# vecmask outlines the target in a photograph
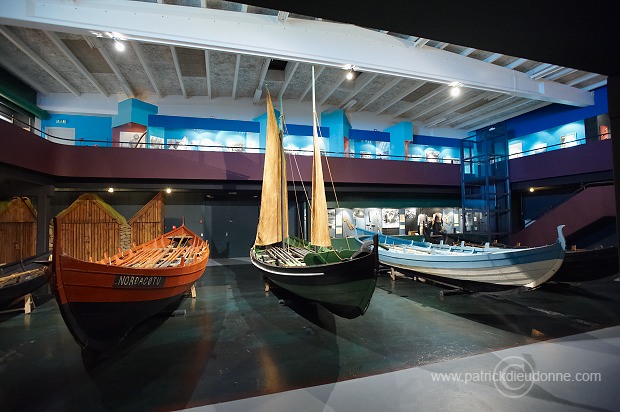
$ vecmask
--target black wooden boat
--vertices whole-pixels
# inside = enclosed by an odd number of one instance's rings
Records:
[[[50,253],[46,252],[38,255],[7,264],[0,265],[0,309],[6,309],[27,295],[35,291],[47,283],[50,275],[49,266],[51,262],[49,260]]]
[[[368,243],[356,250],[349,249],[338,251],[333,250],[329,233],[324,185],[316,123],[316,109],[313,110],[314,157],[312,177],[312,209],[310,242],[295,242],[288,236],[287,217],[286,175],[282,142],[282,134],[278,129],[271,99],[268,93],[267,100],[267,146],[264,166],[260,216],[255,243],[250,252],[251,261],[270,282],[302,298],[317,302],[336,315],[346,318],[353,318],[363,315],[368,307],[376,286],[378,261],[376,241],[374,248]]]
[[[252,263],[268,278],[270,282],[298,296],[318,303],[336,315],[350,319],[363,315],[368,307],[374,292],[377,279],[375,268],[377,260],[376,252],[378,247],[371,248],[367,245],[356,252],[349,250],[342,251],[309,252],[302,258],[296,258],[297,264],[291,262],[285,263],[277,257],[273,258],[277,254],[287,253],[294,258],[296,252],[290,252],[291,248],[272,247],[263,249],[255,247],[251,252]]]
[[[556,282],[577,283],[598,280],[618,274],[619,269],[618,246],[595,249],[580,249],[567,251],[562,265],[555,275],[550,280]]]

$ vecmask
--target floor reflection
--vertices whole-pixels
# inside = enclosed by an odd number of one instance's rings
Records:
[[[19,411],[116,410],[175,410],[345,380],[468,356],[620,324],[620,283],[612,279],[576,286],[549,285],[534,291],[513,295],[470,295],[440,296],[438,287],[399,277],[392,279],[385,273],[379,277],[376,290],[365,316],[350,320],[337,317],[319,305],[298,299],[276,290],[265,293],[261,275],[248,261],[240,259],[228,264],[224,261],[211,263],[197,285],[197,297],[185,299],[179,308],[185,310],[185,316],[152,318],[157,323],[148,333],[136,334],[133,340],[115,353],[92,360],[82,353],[68,331],[53,300],[43,301],[31,315],[11,314],[0,321],[0,372],[9,378],[0,388],[3,410]],[[37,397],[32,396],[32,387],[37,389]],[[331,396],[329,389],[323,396]]]

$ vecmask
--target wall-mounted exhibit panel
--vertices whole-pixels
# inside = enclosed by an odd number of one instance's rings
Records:
[[[331,238],[343,238],[356,236],[356,228],[363,229],[388,235],[423,236],[424,228],[448,234],[462,233],[461,214],[461,207],[423,207],[389,208],[367,207],[369,208],[344,208],[328,209],[328,221]]]

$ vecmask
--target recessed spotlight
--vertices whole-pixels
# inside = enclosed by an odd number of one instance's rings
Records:
[[[172,190],[171,188],[166,188],[166,190],[165,190],[167,194],[170,194]]]
[[[535,189],[532,187],[530,187],[529,190],[529,192],[534,192]]]
[[[119,41],[116,39],[114,39],[115,43],[115,47],[117,51],[121,52],[125,50],[125,46],[123,42]]]
[[[109,187],[111,188],[107,188],[109,189],[107,190],[109,193],[113,193],[114,192],[114,188],[113,187]]]

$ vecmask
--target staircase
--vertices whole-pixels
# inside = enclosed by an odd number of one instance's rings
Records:
[[[615,217],[616,211],[614,185],[594,186],[586,188],[552,209],[534,222],[511,236],[510,243],[515,244],[519,243],[524,246],[539,246],[554,243],[557,238],[556,226],[564,224],[565,226],[563,233],[566,237],[605,217]]]

